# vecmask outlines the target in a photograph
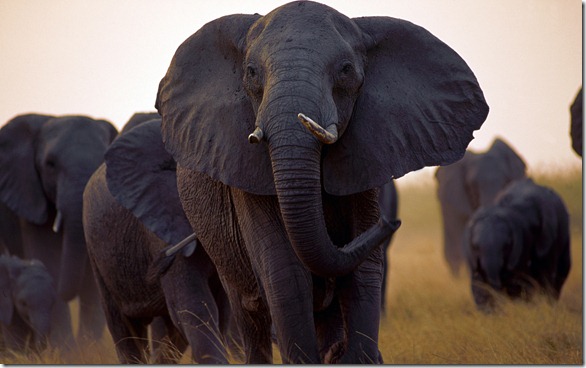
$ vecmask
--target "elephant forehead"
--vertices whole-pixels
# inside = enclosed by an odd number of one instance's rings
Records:
[[[348,17],[325,5],[308,1],[303,2],[293,2],[277,8],[257,21],[250,29],[247,36],[247,41],[250,45],[256,40],[262,40],[265,48],[272,49],[277,45],[284,45],[288,48],[293,48],[297,46],[307,49],[311,48],[323,52],[323,46],[335,46],[332,37],[337,37],[341,40],[349,40],[350,32],[359,32]]]

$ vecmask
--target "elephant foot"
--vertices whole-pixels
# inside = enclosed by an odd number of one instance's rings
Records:
[[[347,351],[347,347],[343,341],[340,341],[333,344],[325,355],[324,360],[324,364],[384,364],[383,360],[382,355],[377,348],[376,354],[376,358],[369,358],[365,359],[364,354],[360,354],[360,356],[357,356]]]
[[[346,350],[345,345],[343,341],[338,341],[332,345],[328,351],[325,355],[324,360],[324,364],[334,364],[339,363]]]

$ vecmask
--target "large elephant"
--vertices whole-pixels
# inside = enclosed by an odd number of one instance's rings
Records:
[[[464,233],[464,249],[471,276],[471,287],[475,302],[482,311],[492,311],[495,307],[495,299],[488,288],[504,293],[513,298],[528,298],[534,293],[536,285],[555,300],[559,298],[560,292],[569,272],[571,264],[569,218],[567,210],[562,200],[552,189],[535,184],[529,177],[512,183],[500,193],[493,204],[479,209],[471,218]]]
[[[462,236],[467,222],[477,208],[492,203],[498,193],[511,182],[526,176],[526,166],[522,158],[502,139],[496,138],[490,148],[484,152],[467,151],[462,159],[455,163],[448,166],[438,168],[435,175],[438,184],[437,193],[441,206],[443,228],[444,256],[453,275],[457,276],[465,260],[462,249]]]
[[[570,107],[571,120],[570,129],[570,134],[572,145],[573,150],[582,158],[583,138],[583,96],[582,89],[581,87]]]
[[[65,302],[79,296],[80,312],[78,337],[98,339],[103,332],[105,320],[100,308],[97,290],[87,259],[86,247],[82,224],[82,192],[89,178],[103,160],[104,153],[117,132],[111,123],[82,116],[65,116],[57,117],[34,114],[16,116],[0,130],[0,200],[19,217],[24,258],[38,259],[46,266],[56,283],[59,295]]]
[[[217,268],[229,295],[233,312],[241,329],[247,363],[271,363],[271,322],[274,327],[281,356],[285,363],[304,362],[382,362],[378,346],[383,256],[380,242],[399,227],[397,222],[379,221],[378,186],[426,165],[450,164],[462,157],[475,129],[479,129],[489,111],[474,75],[459,55],[424,29],[403,20],[386,17],[349,18],[324,5],[309,1],[287,3],[265,15],[239,15],[224,16],[205,25],[179,47],[164,78],[160,82],[156,106],[163,119],[162,130],[165,147],[176,159],[179,195],[190,224]]]
[[[48,346],[65,351],[73,346],[73,339],[72,328],[67,304],[58,297],[55,285],[45,266],[39,260],[23,260],[15,256],[1,255],[0,260],[0,313],[0,324],[2,328],[2,336],[7,349],[19,352],[29,349],[39,352],[43,350]]]
[[[181,206],[176,188],[175,161],[165,150],[161,139],[159,118],[141,124],[120,134],[106,153],[106,160],[91,177],[84,192],[83,218],[89,257],[101,295],[101,300],[120,361],[124,363],[149,361],[144,355],[148,343],[147,328],[153,319],[159,317],[165,321],[169,343],[158,345],[162,347],[175,346],[175,350],[183,352],[188,341],[192,349],[192,358],[199,363],[228,363],[223,336],[227,335],[230,318],[229,303],[214,266],[203,249],[199,247],[193,250],[194,243],[183,250],[184,256],[179,256],[170,268],[160,279],[152,281],[147,277],[151,261],[170,244],[178,243],[193,233]],[[155,363],[176,363],[177,357],[159,350],[153,359]]]
[[[380,208],[380,215],[385,217],[389,220],[398,220],[398,195],[394,181],[390,181],[381,187],[380,190],[378,200]],[[383,251],[383,276],[381,288],[381,311],[384,315],[386,308],[386,292],[388,279],[390,272],[390,267],[388,257],[389,257],[388,250],[391,244],[393,234],[391,234],[382,240],[381,244]]]

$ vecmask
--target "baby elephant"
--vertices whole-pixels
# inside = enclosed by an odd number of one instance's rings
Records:
[[[44,265],[39,260],[23,260],[15,256],[1,255],[0,260],[0,320],[5,346],[8,350],[23,351],[30,349],[36,351],[42,351],[49,345],[53,347],[59,347],[64,350],[70,347],[73,342],[73,335],[67,305],[58,297],[54,282]]]
[[[565,205],[559,196],[550,189],[536,184],[530,179],[522,179],[513,182],[499,193],[493,204],[477,210],[468,223],[464,237],[464,248],[472,278],[472,291],[475,302],[479,309],[487,312],[493,310],[495,306],[494,298],[487,286],[512,298],[529,299],[537,287],[555,300],[559,298],[561,288],[568,275],[571,263],[570,250],[569,217]]]

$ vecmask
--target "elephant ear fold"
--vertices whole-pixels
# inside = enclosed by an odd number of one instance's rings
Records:
[[[353,116],[345,133],[336,144],[329,147],[324,162],[325,189],[330,193],[339,195],[357,192],[382,185],[391,177],[397,178],[426,166],[448,165],[461,158],[473,136],[473,131],[480,128],[488,113],[488,107],[475,76],[465,62],[457,53],[426,30],[407,21],[388,17],[366,17],[353,19],[363,32],[367,50],[367,63],[362,91],[356,102]]]
[[[176,177],[176,164],[172,157],[165,149],[161,138],[160,127],[160,119],[146,122],[123,134],[115,140],[105,154],[106,174],[108,189],[116,200],[124,207],[130,211],[151,231],[168,244],[176,244],[193,232],[189,223],[183,211],[178,195]]]
[[[233,15],[220,18],[207,24],[186,40],[177,50],[165,76],[160,83],[157,97],[156,106],[163,119],[162,132],[166,147],[180,166],[205,173],[214,179],[255,194],[274,194],[275,190],[267,145],[263,144],[252,145],[248,141],[248,135],[255,129],[255,114],[246,92],[242,85],[244,55],[243,50],[249,28],[261,16],[257,15]]]
[[[524,161],[505,141],[500,138],[496,138],[487,153],[494,156],[498,157],[506,163],[507,167],[506,173],[508,181],[511,181],[523,178],[526,176],[526,165]]]
[[[466,187],[466,168],[475,153],[467,151],[462,159],[448,166],[440,167],[436,170],[435,176],[438,184],[437,194],[442,207],[448,207],[465,216],[472,216],[474,209],[469,197],[469,192]]]
[[[35,165],[35,139],[42,127],[53,116],[31,114],[17,116],[10,121],[0,130],[0,200],[19,216],[35,224],[43,224],[48,220],[47,200],[44,193],[42,184]]]

